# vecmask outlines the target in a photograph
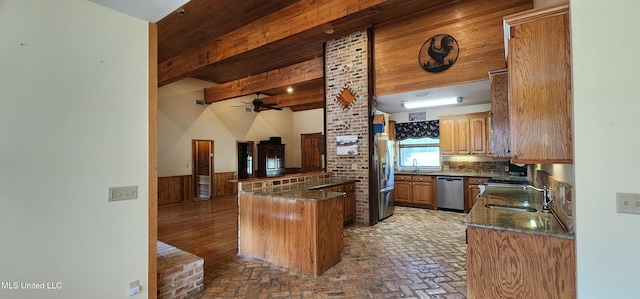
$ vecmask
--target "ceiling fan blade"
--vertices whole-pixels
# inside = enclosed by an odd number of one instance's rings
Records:
[[[277,107],[273,105],[263,104],[262,107],[273,110],[279,110],[279,111],[283,110],[283,108]]]

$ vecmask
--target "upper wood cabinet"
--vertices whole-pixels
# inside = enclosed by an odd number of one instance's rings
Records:
[[[484,154],[492,153],[488,146],[490,131],[488,128],[491,120],[489,112],[482,112],[478,113],[440,116],[440,151],[442,155],[452,155]]]
[[[573,163],[572,130],[572,108],[569,18],[568,3],[523,12],[504,17],[507,62],[508,66],[509,96],[510,151],[515,163]]]
[[[446,155],[451,155],[456,154],[455,139],[454,140],[456,126],[453,119],[443,119],[441,118],[439,122],[440,134],[440,150],[441,154]]]
[[[470,153],[475,154],[487,154],[487,116],[475,116],[469,118],[469,124],[470,138],[469,143]]]
[[[500,69],[498,70],[490,71],[489,76],[491,83],[491,98],[492,120],[491,124],[492,138],[493,156],[497,158],[510,158],[511,156],[509,145],[510,134],[509,127],[508,82],[508,74],[507,69]]]

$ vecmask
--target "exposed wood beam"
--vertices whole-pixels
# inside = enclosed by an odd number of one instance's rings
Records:
[[[321,58],[316,58],[311,60],[279,69],[241,79],[232,81],[208,88],[204,89],[204,98],[206,103],[210,103],[243,96],[270,89],[302,83],[321,78],[323,77],[323,66]]]
[[[389,0],[364,0],[354,1],[332,0],[302,0],[220,37],[207,43],[161,63],[159,67],[159,84],[164,85],[189,76],[194,71],[233,56],[275,43],[279,45],[291,43],[308,35],[331,28],[330,22],[364,11],[374,9],[376,5],[382,4]]]
[[[306,105],[320,103],[324,103],[324,88],[318,88],[300,91],[289,94],[285,94],[277,95],[265,98],[262,99],[265,104],[274,105],[278,107],[286,107]]]

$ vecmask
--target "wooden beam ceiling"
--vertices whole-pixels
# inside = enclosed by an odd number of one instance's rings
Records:
[[[324,101],[324,88],[320,87],[316,88],[307,90],[297,91],[293,93],[289,93],[281,94],[269,97],[263,99],[263,103],[271,105],[275,105],[279,107],[284,107],[303,106],[313,104]]]
[[[204,89],[204,98],[205,102],[210,103],[247,95],[265,90],[289,86],[307,82],[323,78],[323,64],[321,58],[316,58],[311,60],[279,69],[248,77],[232,81],[208,88]]]
[[[300,1],[239,28],[220,37],[163,62],[159,66],[159,84],[164,85],[189,76],[195,71],[206,66],[229,58],[273,43],[279,46],[292,43],[301,38],[312,36],[331,28],[330,22],[362,11],[374,9],[376,5],[381,4],[389,0],[364,0],[354,1],[332,0],[316,0],[314,1]]]
[[[158,22],[160,51],[159,66],[159,86],[189,77],[221,84],[205,91],[205,100],[209,103],[257,92],[274,96],[285,94],[285,87],[292,86],[297,90],[293,94],[300,96],[303,90],[321,88],[324,82],[321,65],[307,78],[299,74],[291,78],[285,78],[285,73],[310,61],[321,61],[324,42],[381,24],[413,15],[434,13],[443,7],[458,2],[471,0],[369,0],[353,1],[331,0],[286,0],[280,1],[246,0],[239,4],[229,0],[192,0],[184,6],[185,14],[175,13]],[[316,96],[317,102],[283,103],[295,111],[324,107],[324,97]],[[326,29],[334,29],[334,34],[325,34]]]

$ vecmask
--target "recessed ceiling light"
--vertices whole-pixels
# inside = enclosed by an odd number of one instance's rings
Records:
[[[326,34],[333,34],[335,32],[334,29],[328,29],[323,32]]]
[[[402,106],[407,109],[411,109],[420,108],[430,107],[455,104],[463,102],[462,101],[462,97],[454,97],[450,98],[446,98],[430,100],[418,101],[414,101],[406,102],[402,103]]]
[[[292,93],[293,92],[293,88],[291,87],[289,87],[285,90],[289,93]]]

